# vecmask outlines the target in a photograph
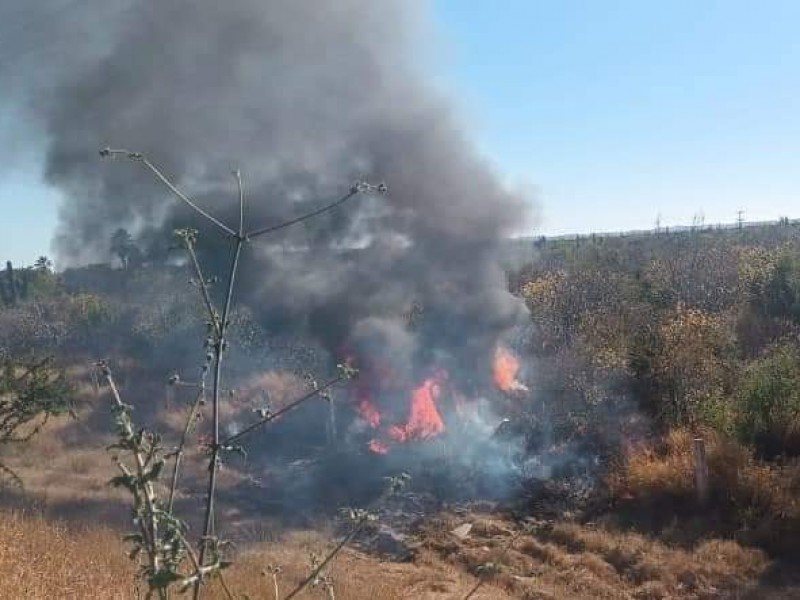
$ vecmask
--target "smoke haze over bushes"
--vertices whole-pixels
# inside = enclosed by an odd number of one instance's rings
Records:
[[[495,260],[498,242],[526,221],[527,201],[505,188],[475,149],[451,107],[424,76],[419,48],[426,48],[426,5],[397,0],[291,1],[236,0],[228,3],[180,0],[129,2],[111,8],[100,2],[49,2],[19,10],[17,2],[0,1],[0,19],[11,24],[5,47],[26,49],[33,34],[69,44],[54,60],[42,61],[41,54],[20,51],[18,68],[0,67],[1,84],[29,96],[35,125],[46,133],[46,180],[65,194],[55,245],[63,262],[75,264],[108,257],[108,237],[120,225],[131,229],[156,252],[175,227],[192,225],[201,230],[201,245],[217,272],[228,260],[223,244],[144,172],[130,164],[100,162],[96,151],[107,146],[144,152],[196,200],[230,224],[239,220],[230,169],[242,168],[248,201],[245,219],[254,227],[280,222],[344,194],[357,179],[388,184],[388,197],[358,197],[339,210],[254,244],[244,263],[243,295],[273,327],[306,330],[335,350],[356,330],[375,328],[375,317],[388,320],[378,328],[390,343],[392,330],[402,329],[401,315],[416,301],[439,318],[433,340],[451,348],[456,337],[488,351],[495,338],[524,315],[524,307],[505,291],[506,281]]]

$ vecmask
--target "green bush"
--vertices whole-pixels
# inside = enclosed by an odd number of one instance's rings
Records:
[[[800,351],[794,344],[784,343],[774,347],[762,357],[754,361],[746,368],[737,391],[736,404],[736,430],[742,440],[755,445],[765,455],[800,454]]]

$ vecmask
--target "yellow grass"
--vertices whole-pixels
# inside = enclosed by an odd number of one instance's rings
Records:
[[[734,441],[719,434],[707,432],[702,434],[706,441],[712,502],[703,512],[707,517],[714,516],[730,525],[737,525],[744,529],[743,534],[777,552],[800,549],[800,543],[796,534],[800,532],[800,469],[795,463],[781,466],[758,461],[751,452]],[[693,452],[692,447],[694,435],[685,430],[675,430],[667,435],[662,448],[642,448],[630,452],[619,469],[609,476],[608,482],[612,497],[632,505],[646,506],[655,502],[663,508],[671,507],[677,515],[687,508],[696,511]]]
[[[50,523],[38,517],[28,516],[18,512],[5,512],[0,514],[0,598],[42,600],[49,598],[77,599],[92,598],[105,598],[111,600],[133,598],[133,570],[123,551],[118,535],[109,530],[93,528],[68,529],[65,525]]]
[[[465,518],[475,525],[469,538],[460,541],[448,532],[466,519],[450,515],[427,527],[425,545],[470,571],[487,562],[500,563],[501,569],[494,582],[514,598],[592,599],[711,598],[722,592],[744,595],[757,589],[758,580],[771,564],[763,551],[742,547],[733,541],[709,540],[691,548],[672,547],[648,536],[596,526],[573,523],[538,524],[528,533],[515,535],[513,525],[490,518]]]
[[[111,600],[136,598],[135,565],[128,558],[119,533],[104,527],[71,527],[19,512],[5,511],[0,517],[0,600],[86,599]],[[441,600],[464,596],[476,580],[463,571],[432,556],[416,564],[384,563],[347,548],[337,558],[330,570],[337,597],[349,600],[402,600],[412,598],[423,600]],[[294,533],[274,543],[263,543],[241,553],[224,578],[238,597],[245,593],[254,599],[274,600],[274,583],[266,571],[271,564],[281,568],[277,583],[282,597],[309,573],[310,553],[324,554],[331,546],[331,541],[315,533]],[[475,596],[475,600],[502,599],[510,597],[490,585]],[[211,582],[206,598],[217,600],[225,597],[219,583]],[[302,599],[325,598],[323,590],[311,589],[297,597]]]
[[[461,600],[475,584],[474,569],[491,561],[501,568],[474,596],[474,600],[538,599],[575,600],[740,598],[745,599],[791,597],[768,595],[758,583],[771,564],[762,550],[743,547],[733,541],[707,540],[689,549],[670,546],[644,535],[573,523],[540,524],[522,535],[515,524],[490,515],[443,515],[420,532],[418,554],[412,563],[386,563],[348,547],[340,553],[329,570],[339,600]],[[75,527],[19,512],[0,511],[0,599],[119,599],[136,597],[134,563],[128,560],[119,532],[101,526]],[[245,593],[254,600],[275,600],[270,567],[279,567],[278,584],[281,598],[308,573],[311,553],[323,555],[332,547],[332,540],[319,532],[294,532],[241,549],[224,578],[238,599]],[[475,525],[466,540],[449,533],[453,527],[466,521]],[[218,581],[213,581],[204,597],[215,600],[225,597]],[[309,600],[326,598],[322,589],[310,589],[298,597]]]

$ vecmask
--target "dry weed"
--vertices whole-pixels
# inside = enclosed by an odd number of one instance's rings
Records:
[[[800,533],[800,464],[778,465],[757,460],[750,451],[731,439],[713,432],[703,432],[706,441],[712,504],[702,509],[704,523],[722,528],[726,533],[734,533],[742,539],[759,544],[776,553],[800,551],[800,543],[796,534]],[[694,436],[688,430],[674,430],[666,437],[661,448],[642,448],[628,454],[623,464],[608,477],[607,482],[612,497],[624,507],[635,510],[650,510],[662,519],[671,515],[699,514],[695,496],[693,445]]]

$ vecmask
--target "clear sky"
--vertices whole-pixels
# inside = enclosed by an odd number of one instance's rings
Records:
[[[540,230],[545,233],[581,232],[653,227],[659,213],[664,224],[690,224],[695,214],[704,214],[706,223],[733,222],[739,208],[749,220],[800,217],[800,0],[510,0],[486,1],[436,0],[436,17],[450,50],[442,71],[448,87],[457,93],[473,123],[481,148],[509,178],[535,183],[541,206]]]
[[[749,221],[800,215],[800,0],[431,0],[442,54],[433,67],[441,87],[456,98],[480,148],[510,183],[535,186],[541,213],[536,233],[554,234],[653,227],[659,214],[662,224],[689,224],[696,215],[703,215],[706,223],[732,222],[741,208]],[[39,184],[36,147],[23,154],[8,151],[15,141],[14,115],[0,114],[0,143],[5,145],[0,171],[0,258],[29,263],[47,251],[56,218],[57,194]]]

